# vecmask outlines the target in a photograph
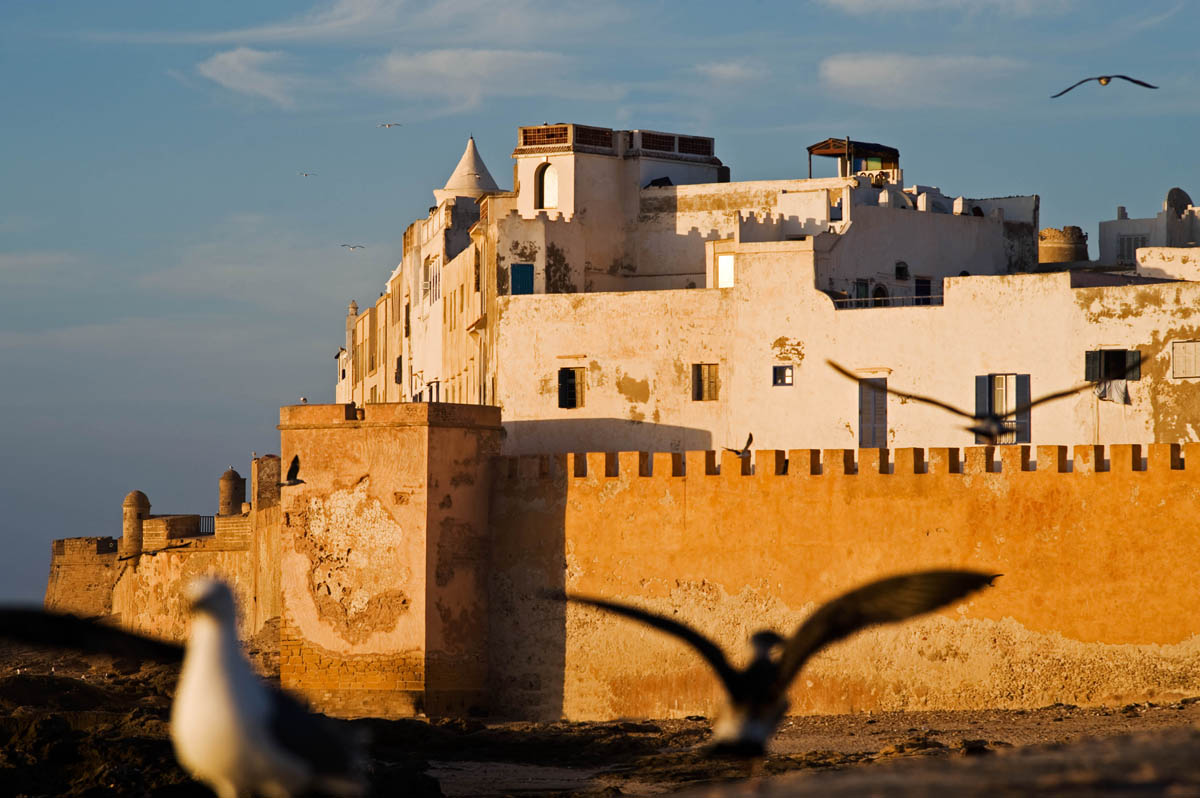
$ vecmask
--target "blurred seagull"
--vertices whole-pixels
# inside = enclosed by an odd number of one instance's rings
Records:
[[[976,422],[963,428],[982,437],[993,445],[1003,436],[1015,432],[1015,424],[1010,421],[1018,415],[1023,414],[1039,404],[1073,395],[1091,387],[1091,383],[1084,383],[1076,387],[1042,396],[1003,415],[992,413],[978,415],[930,397],[900,391],[868,382],[863,383],[859,377],[847,369],[831,360],[826,363],[843,376],[861,383],[873,390],[932,405]]]
[[[787,689],[808,659],[826,646],[869,626],[899,621],[938,609],[992,583],[998,575],[970,571],[946,570],[911,573],[876,581],[845,594],[819,607],[788,639],[769,629],[756,632],[749,641],[755,653],[750,663],[740,670],[733,667],[717,644],[689,626],[662,615],[628,605],[597,598],[559,594],[548,597],[585,604],[633,619],[676,636],[696,650],[712,667],[726,690],[729,706],[714,725],[714,753],[756,757],[764,754],[766,745],[788,708]]]
[[[735,449],[728,447],[723,447],[725,451],[731,452],[743,459],[748,459],[751,455],[750,449],[753,439],[753,434],[750,433],[744,446],[742,449]]]
[[[1106,75],[1086,78],[1079,81],[1060,92],[1051,96],[1051,98],[1056,98],[1062,96],[1076,87],[1090,81],[1095,80],[1102,86],[1106,86],[1115,78],[1119,78],[1138,85],[1151,89],[1157,89],[1158,87],[1140,80],[1135,79],[1125,75]]]
[[[304,177],[317,176],[317,173],[307,172],[299,172],[298,175]]]
[[[304,480],[297,479],[300,467],[299,455],[295,455],[292,460],[289,466],[285,481],[277,483],[278,487],[289,486],[293,486],[305,484]]]
[[[364,248],[366,247],[363,245],[353,244],[341,243],[340,246],[348,249],[352,252],[357,249]]]
[[[224,583],[206,578],[192,583],[185,594],[191,611],[191,634],[186,648],[73,616],[34,609],[0,608],[0,637],[43,646],[105,653],[172,664],[183,662],[171,712],[170,733],[178,761],[193,777],[211,787],[219,798],[234,798],[256,794],[296,796],[315,789],[342,795],[362,795],[365,791],[361,745],[347,739],[329,719],[310,714],[298,701],[258,680],[242,653],[236,635],[234,596]]]
[[[302,404],[307,404],[308,400],[305,396],[301,396],[302,397],[299,397],[301,405]]]
[[[403,126],[402,123],[381,123],[376,126],[382,128],[389,128],[397,126]]]

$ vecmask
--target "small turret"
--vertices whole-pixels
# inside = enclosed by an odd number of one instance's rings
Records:
[[[218,515],[225,516],[241,514],[246,495],[246,480],[237,473],[231,466],[219,479],[219,492]]]
[[[123,511],[122,535],[120,549],[122,558],[141,554],[143,545],[143,521],[150,516],[150,503],[147,496],[139,490],[134,490],[125,497],[122,507]]]

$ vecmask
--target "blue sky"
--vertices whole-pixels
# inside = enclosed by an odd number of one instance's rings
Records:
[[[400,256],[402,230],[431,204],[472,134],[498,183],[511,186],[511,154],[518,124],[564,121],[710,135],[736,180],[800,177],[807,171],[806,144],[846,134],[899,147],[907,182],[939,186],[949,195],[1041,194],[1042,226],[1081,225],[1095,240],[1096,224],[1125,204],[1133,216],[1152,216],[1174,184],[1200,197],[1197,123],[1200,119],[1200,4],[1163,0],[815,0],[811,2],[663,2],[326,0],[322,2],[13,2],[0,3],[0,153],[0,545],[0,600],[38,600],[44,590],[51,538],[119,534],[121,498],[135,487],[148,493],[155,512],[215,512],[217,477],[231,463],[246,475],[250,452],[278,451],[277,408],[300,397],[332,402],[334,362],[348,300],[373,300]],[[1048,96],[1084,76],[1125,73],[1161,86],[1156,92],[1124,84],[1088,84],[1053,102]],[[350,254],[343,241],[367,246]]]

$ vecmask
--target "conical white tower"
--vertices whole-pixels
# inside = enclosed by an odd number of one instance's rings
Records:
[[[455,169],[443,188],[434,192],[436,200],[439,204],[449,198],[459,196],[464,197],[477,198],[488,192],[499,191],[498,187],[478,153],[473,137],[469,137],[465,150]]]

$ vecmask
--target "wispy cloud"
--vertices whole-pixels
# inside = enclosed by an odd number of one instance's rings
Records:
[[[993,56],[945,55],[923,56],[893,53],[841,53],[825,59],[819,65],[820,81],[826,89],[847,101],[880,108],[977,107],[991,104],[1006,93],[1002,81],[1010,80],[1028,68],[1026,63],[1005,57]]]
[[[767,71],[762,64],[743,59],[701,64],[694,66],[695,71],[708,80],[719,83],[744,83],[764,77]]]
[[[266,67],[280,62],[284,57],[283,53],[263,51],[245,47],[239,47],[233,50],[218,53],[196,65],[196,71],[201,75],[236,93],[265,99],[283,108],[295,107],[294,93],[299,81],[294,77],[267,71]]]
[[[1015,16],[1029,16],[1037,14],[1055,14],[1064,12],[1074,5],[1074,0],[820,0],[823,4],[850,14],[861,15],[888,13],[942,11],[979,12],[992,12]]]
[[[615,84],[594,82],[580,77],[573,61],[562,54],[542,51],[463,49],[439,49],[422,52],[393,52],[371,64],[360,79],[364,87],[416,100],[423,99],[445,103],[444,111],[462,111],[477,107],[485,97],[494,98],[540,96],[602,101],[620,99],[624,90]]]
[[[80,260],[78,256],[70,252],[56,251],[0,252],[0,286],[6,287],[27,286],[63,281],[78,264]]]

